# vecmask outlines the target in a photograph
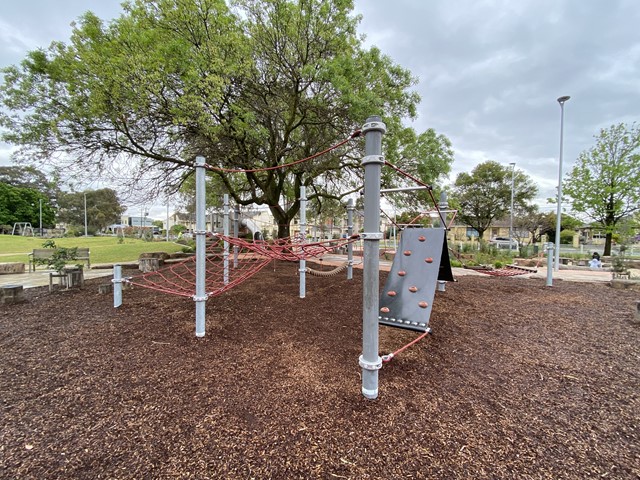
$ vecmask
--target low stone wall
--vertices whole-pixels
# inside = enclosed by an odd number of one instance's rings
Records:
[[[621,289],[626,289],[634,291],[640,291],[640,281],[636,280],[617,279],[613,279],[610,283],[612,288]]]
[[[6,286],[0,287],[0,304],[9,304],[20,303],[24,301],[23,292],[23,285],[8,285]]]
[[[0,274],[14,274],[25,273],[25,264],[20,262],[8,262],[6,263],[0,263]]]

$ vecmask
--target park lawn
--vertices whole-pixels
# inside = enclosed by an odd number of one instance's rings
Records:
[[[119,239],[111,236],[102,236],[100,237],[73,237],[53,239],[57,246],[68,248],[79,247],[90,249],[91,263],[94,264],[136,261],[141,253],[150,252],[161,252],[172,253],[181,251],[183,246],[172,242],[160,241],[144,241],[140,239],[125,238],[123,243],[119,243]],[[6,235],[0,235],[0,262],[19,262],[28,263],[28,255],[33,249],[42,248],[46,239],[35,237],[29,237]]]

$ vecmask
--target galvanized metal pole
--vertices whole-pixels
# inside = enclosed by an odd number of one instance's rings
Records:
[[[204,337],[205,333],[205,318],[206,302],[208,297],[205,291],[206,279],[206,208],[205,161],[204,157],[198,156],[195,163],[196,167],[196,227],[195,231],[196,253],[196,277],[195,294],[193,297],[196,307],[196,337]]]
[[[353,216],[355,208],[353,199],[349,198],[347,204],[347,233],[350,240],[353,234]],[[353,243],[349,242],[347,246],[347,255],[348,259],[347,274],[347,279],[350,280],[353,278]]]
[[[382,236],[380,229],[380,188],[381,168],[384,163],[384,158],[382,154],[382,136],[386,131],[386,126],[377,115],[368,118],[362,129],[365,139],[365,157],[361,160],[364,167],[364,232],[362,236],[364,240],[363,271],[363,317],[362,354],[359,358],[359,364],[362,369],[362,395],[368,399],[375,399],[378,395],[378,371],[382,366],[382,360],[379,354],[378,310],[379,306],[379,243]]]
[[[87,197],[85,192],[84,194],[84,223],[85,237],[88,237],[88,231],[87,212]]]
[[[234,209],[234,235],[233,233],[234,238],[239,238],[239,228],[240,206],[236,205]],[[239,249],[238,245],[234,245],[233,250],[233,268],[237,270],[238,264],[238,257]]]
[[[555,270],[557,273],[560,269],[561,219],[562,209],[562,182],[563,170],[562,166],[563,160],[563,135],[564,113],[564,103],[571,98],[568,96],[564,96],[557,99],[560,105],[561,109],[560,136],[560,142],[559,165],[558,169],[557,210],[555,248]]]
[[[510,209],[510,214],[509,237],[509,251],[510,255],[512,254],[513,236],[513,221],[514,199],[514,177],[515,163],[511,162],[509,165],[511,166],[511,186]]]
[[[546,286],[553,286],[553,264],[554,248],[554,244],[550,242],[546,243],[547,263],[547,273]]]
[[[306,186],[300,186],[300,216],[299,214],[300,222],[300,241],[303,245],[306,240],[306,211],[307,205],[306,190]],[[300,259],[299,266],[299,298],[305,298],[306,294],[306,259]]]
[[[114,264],[114,276],[112,282],[113,282],[114,302],[114,309],[122,305],[122,267],[118,264]]]
[[[441,216],[440,221],[443,222],[442,228],[445,230],[445,238],[447,234],[448,221],[447,216],[447,211],[449,207],[448,202],[447,195],[446,191],[443,190],[440,195],[438,207],[440,211]],[[442,292],[446,291],[446,282],[443,280],[437,280],[437,290]]]
[[[229,283],[229,242],[225,239],[223,242],[223,284],[226,285]],[[223,234],[225,238],[229,236],[229,195],[224,193],[223,198]]]
[[[169,229],[170,231],[169,224],[170,219],[169,210],[169,203],[167,199],[166,216],[166,241],[169,242]]]

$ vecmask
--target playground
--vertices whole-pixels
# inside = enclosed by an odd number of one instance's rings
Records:
[[[362,398],[358,357],[362,351],[362,271],[355,270],[351,281],[340,275],[307,277],[306,299],[298,296],[298,263],[274,260],[248,280],[206,302],[207,335],[194,337],[194,300],[141,288],[125,289],[123,305],[114,310],[112,296],[97,293],[101,279],[87,281],[84,288],[49,293],[47,287],[26,289],[25,302],[1,307],[0,386],[2,397],[0,476],[4,478],[184,478],[267,479],[498,478],[635,479],[640,475],[639,392],[640,329],[634,324],[637,292],[613,289],[605,283],[556,282],[549,288],[541,278],[462,276],[435,294],[430,324],[432,334],[396,356],[380,370],[380,392],[376,401]],[[380,355],[389,353],[415,339],[416,331],[380,326]],[[388,274],[380,272],[381,286]]]

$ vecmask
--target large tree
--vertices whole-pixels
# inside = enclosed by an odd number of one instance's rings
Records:
[[[401,166],[425,161],[420,171],[448,172],[450,158],[436,154],[424,157],[433,134],[418,134],[402,126],[401,119],[415,117],[418,95],[411,90],[416,79],[376,48],[365,49],[356,31],[359,19],[352,14],[353,0],[235,0],[230,8],[224,0],[138,0],[124,5],[124,15],[106,26],[92,13],[84,14],[74,29],[70,44],[55,43],[47,50],[32,51],[20,66],[4,69],[5,85],[0,88],[0,101],[11,114],[2,116],[2,125],[8,127],[3,139],[20,146],[17,158],[55,163],[67,172],[105,175],[115,168],[122,184],[127,178],[167,190],[175,190],[193,170],[193,157],[202,154],[215,167],[251,170],[281,166],[322,151],[349,136],[372,114],[381,114],[389,129],[384,154]],[[308,198],[340,198],[360,188],[361,142],[354,142],[314,160],[286,168],[241,172],[215,170],[218,181],[240,205],[268,205],[280,228],[279,236],[287,236],[289,222],[299,211],[299,186],[306,185]],[[132,160],[136,161],[126,176],[120,171]]]
[[[126,210],[125,206],[121,205],[115,190],[107,188],[95,190],[89,190],[82,192],[62,193],[59,200],[58,220],[67,224],[80,227],[84,225],[85,221],[85,197],[86,199],[86,206],[87,228],[92,232],[99,231],[114,223],[120,223],[122,213]]]
[[[43,227],[52,227],[54,224],[54,211],[48,198],[36,189],[15,186],[0,182],[0,225],[12,225],[18,222],[29,222],[34,227],[39,225],[40,221],[40,207],[42,204],[42,217]]]
[[[640,128],[635,123],[630,126],[623,124],[618,124],[602,130],[596,138],[595,146],[581,153],[576,163],[563,182],[563,193],[570,199],[574,212],[583,214],[604,227],[606,234],[604,255],[611,255],[612,236],[618,221],[640,210]]]
[[[20,187],[34,189],[40,192],[49,199],[49,203],[55,205],[58,196],[60,192],[56,179],[50,180],[46,174],[39,170],[31,166],[0,166],[0,182],[11,185],[15,187]]]
[[[513,176],[514,207],[524,207],[536,196],[537,188],[529,176],[518,170],[513,170],[494,161],[486,161],[476,166],[471,173],[464,172],[459,174],[454,182],[452,203],[458,210],[457,219],[475,229],[481,238],[495,219],[501,219],[509,213],[511,197],[511,180]]]

